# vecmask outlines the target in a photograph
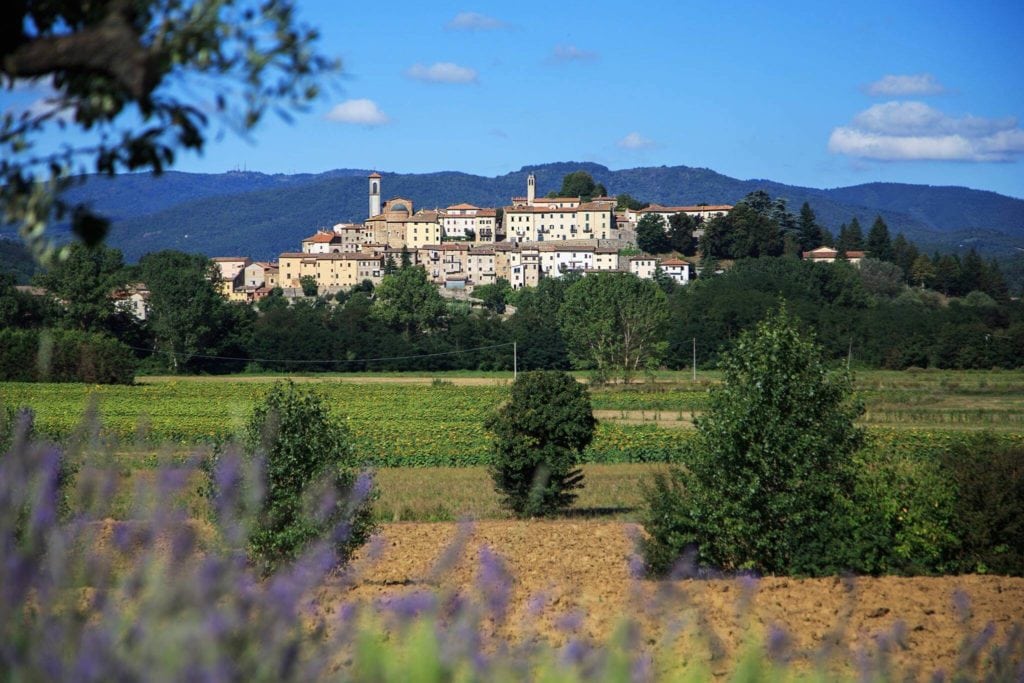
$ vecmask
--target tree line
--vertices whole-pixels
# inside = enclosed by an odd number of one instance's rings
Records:
[[[445,300],[420,267],[398,263],[376,288],[368,282],[348,292],[288,300],[277,290],[255,306],[227,301],[216,291],[216,267],[204,256],[171,251],[148,254],[136,265],[126,265],[117,249],[75,245],[66,260],[33,277],[49,296],[36,296],[16,290],[14,273],[0,273],[0,328],[76,331],[74,357],[90,335],[119,340],[142,372],[223,373],[247,371],[363,371],[510,370],[515,342],[519,369],[586,369],[598,379],[632,378],[658,367],[689,368],[695,345],[698,365],[711,367],[744,329],[751,327],[783,301],[804,324],[814,329],[828,356],[872,367],[899,369],[910,367],[967,368],[1018,367],[1024,357],[1024,306],[1009,297],[997,266],[970,252],[966,257],[921,255],[901,236],[888,241],[884,223],[879,219],[862,242],[886,258],[864,258],[858,267],[845,263],[812,263],[787,254],[738,258],[720,275],[705,264],[704,276],[682,287],[660,274],[645,281],[626,273],[564,274],[558,278],[543,278],[537,287],[513,291],[506,281],[475,288],[473,302]],[[141,281],[149,288],[148,317],[142,322],[114,304],[110,293]],[[841,231],[839,248],[857,249],[857,224]],[[35,358],[5,358],[5,367],[36,366]],[[25,338],[16,345],[24,355],[34,342]]]

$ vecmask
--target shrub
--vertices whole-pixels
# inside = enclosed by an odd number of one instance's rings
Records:
[[[956,490],[936,459],[923,448],[907,453],[885,446],[864,449],[855,456],[856,478],[853,494],[844,503],[844,510],[839,517],[847,529],[832,540],[834,555],[845,556],[844,566],[854,572],[872,574],[924,574],[949,571],[958,540],[953,530]]]
[[[734,348],[723,359],[724,383],[712,390],[708,412],[696,420],[696,435],[682,463],[647,491],[644,524],[650,536],[641,543],[649,570],[662,573],[690,546],[696,548],[698,562],[730,570],[751,569],[768,572],[821,574],[840,569],[844,556],[832,554],[830,542],[839,534],[843,499],[853,491],[854,473],[852,458],[864,438],[852,422],[862,409],[851,401],[851,377],[827,370],[821,348],[800,330],[784,308],[740,336]]]
[[[596,425],[587,390],[569,374],[559,371],[535,371],[520,374],[511,387],[511,397],[485,424],[493,435],[491,475],[503,504],[519,516],[547,515],[570,505],[576,498],[574,490],[582,487],[583,473],[578,467],[583,451],[592,441]]]
[[[346,562],[353,551],[367,540],[373,529],[371,518],[372,484],[368,473],[359,474],[347,427],[331,417],[325,400],[313,390],[302,390],[290,382],[275,384],[262,402],[256,405],[245,431],[245,447],[248,455],[265,457],[264,497],[256,525],[249,539],[251,552],[268,573],[280,563],[293,560],[313,541],[341,525],[345,532],[333,539],[339,564]]]
[[[69,330],[30,330],[2,329],[0,333],[0,381],[20,381],[81,382],[95,384],[130,384],[134,382],[136,361],[129,348],[117,340],[106,335]]]
[[[952,518],[952,531],[959,540],[955,569],[966,572],[987,572],[1019,576],[1024,575],[1024,448],[997,444],[991,435],[982,435],[969,444],[957,443],[940,458],[942,472],[955,489],[955,513]]]

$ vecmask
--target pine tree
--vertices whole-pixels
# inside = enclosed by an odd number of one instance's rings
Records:
[[[880,215],[876,218],[869,232],[867,240],[867,250],[870,256],[878,260],[890,262],[894,261],[894,257],[893,246],[891,242],[888,227]]]
[[[823,229],[817,222],[816,214],[810,206],[808,202],[804,202],[801,208],[798,223],[798,239],[801,249],[805,251],[813,250],[825,243]]]

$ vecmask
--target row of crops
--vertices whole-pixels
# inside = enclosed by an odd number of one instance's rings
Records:
[[[184,446],[228,440],[240,434],[255,402],[269,389],[266,383],[218,381],[170,381],[136,386],[99,386],[64,384],[0,384],[0,407],[31,407],[35,413],[38,434],[62,442],[79,429],[89,408],[93,405],[101,435],[119,447],[144,446],[172,443]],[[316,385],[336,414],[348,424],[357,448],[371,464],[379,466],[458,466],[477,465],[487,463],[489,438],[483,426],[485,418],[507,397],[508,387],[489,385],[362,384],[324,383]],[[651,425],[602,422],[586,457],[590,463],[668,462],[677,456],[693,433],[689,430]],[[596,410],[699,410],[706,407],[707,387],[592,391],[592,403]],[[944,447],[962,435],[956,430],[906,428],[898,430],[872,429],[872,441],[878,448],[924,450]],[[1001,438],[1018,439],[1021,435],[1008,433]]]

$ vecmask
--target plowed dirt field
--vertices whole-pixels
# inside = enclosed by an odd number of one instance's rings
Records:
[[[513,638],[540,631],[557,644],[574,636],[565,628],[565,615],[578,611],[584,616],[574,634],[604,640],[625,616],[640,620],[648,646],[665,648],[664,639],[680,628],[684,634],[677,644],[682,669],[701,664],[717,677],[732,672],[738,650],[753,637],[762,637],[774,626],[788,633],[789,651],[799,666],[831,651],[836,667],[850,674],[858,657],[878,657],[878,636],[896,633],[893,661],[904,671],[917,671],[918,677],[955,666],[964,638],[993,623],[996,639],[1003,639],[1013,623],[1024,623],[1024,579],[991,576],[794,579],[767,577],[757,580],[721,579],[660,582],[631,579],[630,563],[637,527],[622,522],[569,521],[482,521],[467,527],[452,523],[400,523],[384,525],[372,561],[365,556],[355,563],[361,573],[354,587],[328,586],[320,597],[324,604],[353,598],[371,600],[414,590],[473,590],[479,550],[484,544],[504,558],[514,579],[513,606],[503,634]],[[464,543],[457,560],[438,573],[433,568],[460,535]],[[545,605],[539,616],[527,604]]]

